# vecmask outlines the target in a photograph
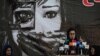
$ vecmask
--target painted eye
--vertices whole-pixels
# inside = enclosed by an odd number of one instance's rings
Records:
[[[57,14],[57,12],[53,11],[49,11],[45,13],[44,16],[46,18],[51,18],[49,19],[54,18],[55,18]]]
[[[23,18],[27,17],[26,16],[24,13],[20,13],[20,17]]]
[[[16,12],[15,15],[17,23],[18,22],[25,23],[29,21],[33,18],[33,13],[28,11],[19,11],[21,12]]]
[[[20,13],[19,17],[22,24],[23,23],[24,23],[28,21],[27,14],[23,13]]]
[[[27,14],[27,18],[30,19],[34,16],[31,14]]]

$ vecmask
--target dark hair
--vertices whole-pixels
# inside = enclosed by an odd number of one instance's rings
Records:
[[[39,6],[43,4],[49,0],[37,0]]]
[[[76,29],[74,28],[69,28],[67,32],[67,39],[70,39],[69,34],[70,31],[75,31],[75,34],[77,34]],[[77,35],[75,35],[75,39],[77,40]]]
[[[12,47],[9,45],[5,45],[3,48],[2,56],[6,56],[6,50],[9,48],[11,48],[11,56],[13,56],[12,51],[13,53]]]

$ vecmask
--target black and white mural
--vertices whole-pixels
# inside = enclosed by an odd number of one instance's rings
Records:
[[[13,12],[14,13],[13,16],[13,23],[17,25],[16,26],[19,28],[12,30],[12,32],[13,38],[15,43],[23,49],[22,51],[22,55],[30,54],[29,55],[31,56],[35,54],[38,55],[55,55],[53,54],[52,54],[54,49],[53,48],[57,46],[58,46],[60,41],[63,42],[65,41],[59,36],[57,35],[62,35],[63,38],[65,33],[64,32],[60,32],[60,31],[61,25],[61,17],[60,4],[60,0],[47,0],[39,1],[41,0],[37,1],[33,3],[23,3],[19,5],[20,6],[16,8]],[[25,50],[27,49],[30,51]],[[59,32],[55,32],[58,31],[59,31]],[[36,53],[33,53],[34,52]]]

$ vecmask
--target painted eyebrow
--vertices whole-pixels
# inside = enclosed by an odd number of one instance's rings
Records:
[[[53,5],[55,6],[42,6],[42,8],[47,8],[56,7],[60,7],[57,5]]]

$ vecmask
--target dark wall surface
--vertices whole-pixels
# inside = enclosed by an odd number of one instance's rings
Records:
[[[65,5],[63,5],[66,17],[70,23],[74,26],[78,28],[82,31],[82,36],[83,34],[85,38],[86,36],[87,40],[88,40],[92,43],[90,44],[94,44],[92,42],[96,43],[96,44],[100,45],[99,42],[100,44],[99,38],[100,40],[100,34],[99,36],[100,32],[100,3],[95,3],[94,6],[90,7],[87,7],[82,4],[82,0],[63,0],[63,4]],[[91,2],[93,2],[92,0]]]

